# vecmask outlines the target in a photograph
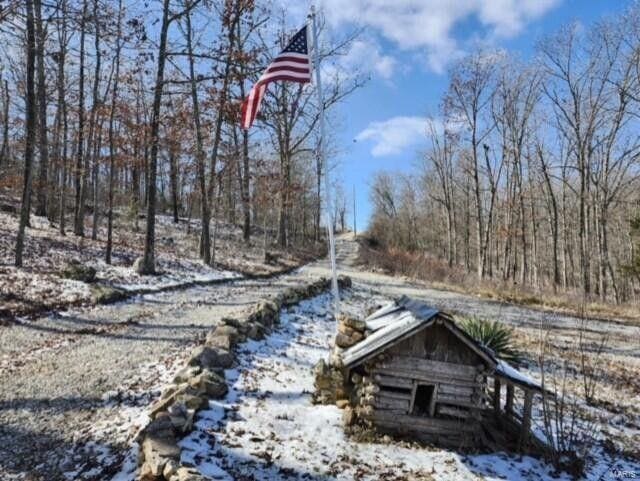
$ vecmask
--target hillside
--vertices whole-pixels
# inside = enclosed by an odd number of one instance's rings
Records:
[[[138,293],[167,290],[197,284],[213,283],[243,276],[266,276],[289,270],[306,262],[318,255],[322,247],[294,248],[284,251],[269,243],[269,249],[274,261],[266,264],[262,239],[263,234],[258,228],[250,245],[243,242],[241,228],[227,223],[219,222],[216,240],[215,266],[206,265],[198,259],[199,221],[181,217],[176,225],[171,217],[164,215],[157,217],[157,252],[158,274],[151,276],[140,276],[132,265],[143,254],[145,217],[131,218],[119,212],[115,220],[113,258],[111,265],[104,263],[105,240],[106,234],[103,221],[97,231],[97,240],[71,234],[61,235],[57,225],[42,217],[32,215],[25,248],[25,265],[19,269],[13,266],[15,240],[18,220],[16,201],[5,195],[0,200],[4,210],[0,213],[0,322],[53,309],[65,309],[71,306],[88,305],[120,298]],[[76,268],[74,264],[96,271],[90,283],[65,277],[84,277],[83,269]],[[87,218],[87,232],[92,228]]]

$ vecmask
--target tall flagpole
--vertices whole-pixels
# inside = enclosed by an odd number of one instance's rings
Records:
[[[317,154],[324,169],[325,199],[326,219],[329,238],[330,257],[332,276],[332,288],[334,308],[334,314],[338,315],[339,309],[339,293],[338,289],[334,231],[333,212],[333,206],[330,187],[328,163],[326,158],[325,145],[325,114],[323,94],[320,69],[320,57],[317,25],[315,8],[312,4],[310,16],[312,20],[312,26],[314,57],[314,71],[316,79],[316,89],[318,97],[319,110],[319,121],[320,135]]]

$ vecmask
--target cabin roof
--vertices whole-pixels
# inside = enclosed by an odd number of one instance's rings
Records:
[[[541,389],[540,384],[519,372],[505,361],[496,357],[493,351],[479,343],[457,326],[452,317],[420,301],[403,296],[371,314],[365,321],[369,335],[363,340],[342,352],[342,360],[345,367],[354,367],[375,356],[401,341],[430,326],[438,320],[455,335],[470,349],[480,356],[496,375],[507,379],[526,388]]]

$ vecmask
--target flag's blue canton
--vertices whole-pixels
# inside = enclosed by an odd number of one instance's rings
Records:
[[[281,53],[289,52],[303,54],[307,54],[307,27],[305,26],[293,37],[287,46]]]

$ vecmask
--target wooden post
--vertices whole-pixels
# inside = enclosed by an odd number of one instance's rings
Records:
[[[431,402],[429,408],[429,415],[434,418],[435,414],[436,401],[438,393],[438,384],[435,384],[433,388],[433,392]]]
[[[525,392],[522,425],[522,429],[519,444],[519,449],[522,450],[526,448],[528,443],[529,435],[530,437],[531,419],[532,404],[533,392],[527,389]]]
[[[499,378],[498,377],[494,377],[494,390],[493,405],[495,413],[498,414],[500,413],[500,407],[501,387],[501,383]]]
[[[507,383],[506,392],[506,401],[505,410],[507,414],[507,415],[511,416],[513,413],[514,388],[514,387],[512,383]]]

